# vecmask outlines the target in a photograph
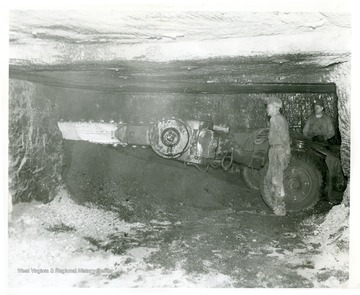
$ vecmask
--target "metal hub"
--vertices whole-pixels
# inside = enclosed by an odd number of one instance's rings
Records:
[[[189,139],[190,137],[187,125],[181,121],[177,119],[163,119],[155,124],[150,132],[149,137],[152,149],[160,156],[166,158],[175,158],[179,157],[188,149],[189,145]]]
[[[311,185],[311,175],[305,169],[299,168],[293,168],[289,167],[289,169],[285,173],[284,177],[284,181],[286,197],[287,201],[294,203],[299,202],[306,199],[312,188]]]
[[[299,190],[299,189],[301,185],[301,184],[297,178],[291,177],[293,178],[289,179],[289,188],[292,190]]]
[[[164,145],[171,147],[175,146],[179,143],[180,139],[180,135],[179,131],[174,128],[167,128],[162,132],[161,139]]]

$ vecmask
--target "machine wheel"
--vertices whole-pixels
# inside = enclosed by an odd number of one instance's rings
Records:
[[[240,168],[240,174],[243,181],[249,189],[250,188],[256,190],[260,190],[260,185],[261,175],[260,170],[253,169],[243,165],[241,165]]]
[[[317,160],[305,154],[292,154],[292,159],[288,167],[284,173],[284,187],[286,196],[285,199],[286,207],[287,211],[299,211],[312,208],[320,200],[323,177],[317,164]],[[264,180],[263,182],[267,169],[267,164],[262,175],[260,189],[265,203],[271,208],[271,204],[267,201]]]
[[[149,132],[149,138],[151,146],[155,153],[164,158],[170,159],[174,159],[179,157],[188,149],[189,145],[189,141],[190,135],[186,124],[180,120],[176,119],[164,119],[157,122]]]

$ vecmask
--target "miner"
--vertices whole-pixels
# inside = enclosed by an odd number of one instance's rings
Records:
[[[315,113],[310,116],[306,122],[303,131],[303,133],[306,137],[315,141],[325,142],[333,137],[335,133],[334,127],[331,118],[324,113],[324,104],[323,100],[319,99],[320,100],[315,101],[314,106]]]
[[[269,163],[265,178],[264,179],[264,189],[263,191],[264,197],[267,203],[273,210],[276,215],[282,216],[286,215],[285,198],[285,193],[283,179],[284,172],[289,164],[291,155],[290,146],[289,126],[287,121],[283,115],[279,112],[282,106],[282,101],[276,97],[272,97],[267,100],[267,113],[270,117],[269,142],[270,147],[269,150]]]

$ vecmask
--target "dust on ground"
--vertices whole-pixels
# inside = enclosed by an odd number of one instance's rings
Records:
[[[213,170],[204,173],[194,168],[158,157],[148,150],[116,149],[78,142],[65,145],[66,164],[64,171],[65,184],[52,202],[45,204],[36,202],[15,204],[9,226],[8,281],[10,287],[118,287],[163,288],[167,287],[258,288],[294,287],[301,288],[326,287],[346,287],[349,279],[348,265],[349,237],[348,222],[349,208],[342,205],[334,206],[323,200],[312,210],[297,213],[293,212],[283,217],[275,216],[262,200],[259,192],[246,188],[237,174]]]
[[[340,205],[333,208],[329,215],[320,214],[308,216],[296,217],[292,216],[278,217],[270,213],[257,213],[246,210],[236,211],[231,209],[211,210],[192,209],[190,214],[164,214],[147,222],[125,222],[118,214],[90,204],[79,205],[72,200],[66,190],[62,190],[53,202],[45,204],[35,202],[15,205],[9,229],[9,287],[160,287],[233,287],[345,287],[348,280],[348,229],[346,225],[348,210]],[[339,227],[339,220],[343,226]]]

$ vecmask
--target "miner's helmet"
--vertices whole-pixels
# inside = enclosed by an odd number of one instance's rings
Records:
[[[322,106],[320,107],[324,108],[324,101],[322,99],[318,99],[314,101],[314,106],[319,105],[317,106]]]
[[[281,99],[280,99],[276,97],[269,97],[266,102],[266,103],[269,107],[270,105],[278,108],[282,108],[282,104],[283,106]]]

